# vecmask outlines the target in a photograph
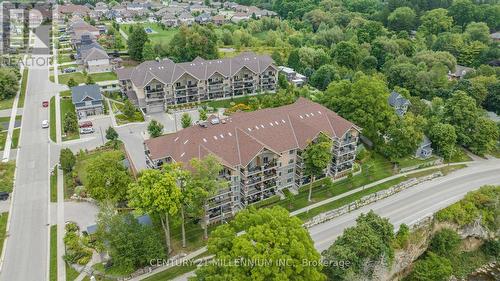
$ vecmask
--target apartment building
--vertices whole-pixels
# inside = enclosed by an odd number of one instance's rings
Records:
[[[145,112],[153,112],[164,111],[166,106],[194,102],[229,98],[263,91],[272,92],[276,90],[278,70],[270,56],[251,53],[243,53],[236,57],[224,59],[210,60],[205,60],[199,57],[191,62],[181,63],[175,63],[169,59],[154,61],[146,61],[134,68],[122,68],[116,70],[123,92]]]
[[[220,176],[229,182],[228,187],[212,198],[208,207],[208,219],[211,223],[220,221],[233,215],[239,210],[277,194],[285,188],[296,189],[311,180],[304,173],[304,165],[301,158],[301,154],[310,142],[315,140],[319,133],[324,133],[333,140],[331,163],[324,174],[335,178],[339,178],[351,172],[353,167],[360,128],[321,105],[300,97],[296,102],[290,105],[251,112],[239,112],[223,119],[213,116],[209,117],[207,121],[171,134],[144,141],[146,160],[150,168],[159,168],[163,163],[178,162],[187,163],[193,158],[202,158],[210,154],[216,156],[224,168]]]

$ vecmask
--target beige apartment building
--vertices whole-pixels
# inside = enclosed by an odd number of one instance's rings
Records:
[[[205,60],[199,57],[191,62],[181,63],[175,63],[169,59],[154,61],[146,61],[134,68],[121,68],[116,70],[123,93],[145,112],[157,112],[164,111],[167,106],[196,102],[228,98],[261,92],[274,92],[276,88],[278,70],[269,56],[250,53],[243,53],[236,57],[224,59],[210,60]]]
[[[188,163],[192,158],[202,158],[210,154],[216,156],[224,168],[220,176],[229,182],[228,188],[222,190],[210,200],[207,219],[210,223],[219,222],[234,215],[238,210],[281,193],[284,188],[296,189],[309,182],[309,178],[304,175],[301,154],[310,142],[315,140],[319,133],[324,133],[333,140],[331,163],[325,171],[325,176],[339,178],[351,172],[353,168],[360,128],[321,105],[300,97],[295,103],[281,107],[258,110],[253,112],[238,112],[224,119],[212,115],[206,122],[182,130],[175,133],[144,141],[146,160],[149,167],[158,169],[163,163],[176,162]]]

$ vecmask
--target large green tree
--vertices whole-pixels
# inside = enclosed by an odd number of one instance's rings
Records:
[[[19,88],[18,83],[19,78],[16,74],[12,69],[6,67],[2,67],[1,69],[0,67],[0,100],[8,99],[14,97],[16,94]]]
[[[59,161],[62,169],[66,172],[71,172],[76,162],[76,158],[70,148],[65,148],[61,150],[60,155],[60,159]]]
[[[181,203],[182,194],[176,178],[173,174],[156,170],[145,170],[137,181],[130,184],[129,189],[129,205],[145,213],[156,215],[160,218],[161,224],[164,232],[164,236],[168,253],[172,252],[170,226],[170,217],[178,213]]]
[[[350,121],[363,128],[364,135],[371,139],[375,144],[379,144],[383,143],[383,137],[391,119],[395,116],[394,111],[388,104],[389,91],[385,82],[381,76],[369,76],[361,74],[357,74],[353,81],[343,80],[336,82],[332,82],[328,88],[320,98],[320,102]]]
[[[454,153],[456,144],[457,138],[455,131],[455,129],[452,125],[448,124],[440,123],[436,123],[431,126],[429,130],[429,137],[437,151],[437,152],[443,156],[445,160],[450,160]]]
[[[416,262],[415,266],[411,275],[411,280],[424,281],[444,281],[448,280],[452,273],[453,269],[450,260],[444,257],[441,257],[431,252],[429,252],[426,257]]]
[[[398,31],[406,31],[410,32],[415,27],[416,21],[416,13],[412,8],[408,7],[399,7],[392,12],[388,17],[388,26],[392,29]]]
[[[88,160],[85,166],[85,175],[83,181],[85,188],[91,197],[99,201],[112,200],[110,201],[118,202],[126,198],[127,191],[127,187],[131,180],[130,174],[124,165],[123,162],[124,157],[122,151],[107,151],[109,152],[104,152],[95,157]]]
[[[134,60],[138,61],[142,61],[143,59],[143,52],[144,46],[149,40],[147,34],[142,26],[139,25],[134,28],[129,37],[127,42],[129,55]]]
[[[386,142],[381,150],[391,161],[396,162],[397,160],[414,154],[418,146],[422,142],[424,135],[423,130],[425,126],[425,119],[420,116],[415,116],[411,113],[407,113],[403,118],[394,118],[388,128],[386,135]]]
[[[436,35],[441,32],[449,31],[453,24],[453,18],[448,15],[448,10],[441,8],[431,10],[427,12],[420,18],[421,22],[421,28],[425,33],[430,34]]]
[[[324,174],[326,169],[331,161],[332,157],[332,140],[328,136],[321,132],[317,137],[308,144],[302,155],[304,163],[304,173],[311,178],[310,179],[308,201],[311,201],[312,190],[312,186],[315,178],[320,176]]]
[[[322,272],[322,265],[320,261],[320,256],[315,249],[312,241],[307,230],[302,227],[302,221],[292,216],[284,209],[280,207],[273,207],[256,210],[252,208],[239,212],[230,224],[223,224],[213,231],[208,242],[208,251],[216,256],[214,258],[216,262],[197,268],[195,280],[227,280],[227,279],[244,281],[257,280],[308,280],[313,281],[326,279]],[[252,266],[251,261],[260,263]],[[242,262],[237,266],[230,266],[238,264],[234,262]]]
[[[150,121],[147,128],[149,135],[153,138],[155,138],[161,136],[163,131],[163,125],[154,119]]]
[[[322,253],[325,264],[331,264],[331,266],[325,266],[325,272],[331,280],[345,280],[346,276],[351,276],[363,273],[369,280],[373,270],[373,266],[366,266],[372,263],[383,261],[390,265],[394,254],[392,244],[394,237],[394,230],[392,224],[386,219],[380,217],[371,210],[369,213],[360,215],[356,220],[357,224],[353,227],[347,228],[341,236],[337,238],[333,245],[328,249]],[[348,262],[349,266],[347,269],[337,265],[338,261]]]
[[[213,27],[211,26],[194,25],[193,27],[182,26],[169,43],[171,56],[177,61],[190,61],[199,56],[208,59],[214,59],[218,57],[217,38]]]

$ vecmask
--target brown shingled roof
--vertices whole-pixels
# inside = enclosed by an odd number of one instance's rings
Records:
[[[177,162],[187,163],[190,159],[202,157],[210,153],[219,158],[223,164],[229,167],[245,166],[263,149],[267,149],[276,153],[280,153],[299,148],[304,149],[308,142],[322,132],[333,138],[340,138],[351,128],[361,130],[357,126],[321,105],[304,98],[299,98],[295,103],[277,108],[270,108],[251,112],[237,113],[225,119],[224,123],[213,125],[209,123],[207,128],[195,126],[184,129],[175,133],[147,140],[145,144],[150,152],[151,159],[156,160],[170,157]]]

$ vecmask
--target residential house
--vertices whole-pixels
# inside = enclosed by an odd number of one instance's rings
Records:
[[[182,12],[178,17],[178,21],[179,19],[180,24],[182,24],[190,26],[190,25],[194,24],[195,20],[195,19],[191,14],[187,12]]]
[[[137,105],[145,112],[152,112],[163,111],[170,105],[174,105],[201,101],[214,100],[234,97],[261,92],[275,92],[278,70],[270,56],[264,55],[257,55],[253,53],[243,53],[236,57],[212,60],[205,60],[199,57],[191,62],[175,63],[169,59],[165,59],[157,61],[146,61],[134,68],[127,68],[115,69],[122,86],[122,92],[128,96],[131,100],[135,100]]]
[[[390,95],[389,94],[388,102],[390,106],[394,108],[396,114],[401,117],[407,112],[408,108],[411,104],[411,102],[400,94],[395,91],[392,91]]]
[[[283,66],[279,66],[278,68],[280,72],[280,73],[284,74],[288,82],[291,83],[297,87],[301,87],[307,83],[307,78],[306,76],[296,72],[294,69],[287,67]]]
[[[194,13],[210,13],[212,10],[213,9],[209,7],[204,5],[205,4],[194,4],[189,6],[189,12]]]
[[[60,5],[56,8],[60,15],[61,14],[65,16],[80,15],[86,16],[91,10],[87,7],[83,5],[66,4],[64,5]]]
[[[98,85],[85,85],[81,86],[71,87],[72,97],[72,102],[74,105],[79,119],[86,118],[90,116],[103,114],[104,112],[103,99]]]
[[[106,51],[98,44],[90,48],[81,50],[81,62],[88,73],[92,73],[109,72],[113,70],[112,66],[110,63],[110,58]]]
[[[454,72],[450,71],[448,72],[448,76],[449,80],[457,80],[461,79],[468,73],[474,70],[474,69],[469,67],[458,65],[457,64]]]
[[[310,178],[304,174],[304,163],[301,155],[310,143],[315,141],[321,132],[333,140],[332,158],[323,175],[336,179],[347,176],[353,170],[360,128],[323,106],[301,97],[295,103],[281,107],[264,109],[251,112],[238,112],[223,120],[211,115],[206,122],[170,134],[144,141],[146,161],[150,168],[160,168],[162,164],[176,162],[188,166],[189,161],[194,158],[202,158],[208,155],[216,156],[223,168],[219,178],[228,182],[228,187],[218,191],[217,195],[211,198],[206,208],[208,214],[205,219],[210,223],[223,221],[241,209],[281,193],[285,189],[296,189],[310,182]]]
[[[103,2],[97,2],[95,5],[94,11],[100,16],[103,16],[108,12],[109,8],[107,4]]]
[[[226,23],[227,23],[227,22],[226,18],[222,15],[217,15],[212,17],[212,22],[216,25],[220,26]]]
[[[235,23],[237,23],[241,21],[248,20],[249,20],[251,16],[252,15],[245,12],[237,12],[231,17],[231,21]]]
[[[161,22],[167,27],[176,27],[179,25],[179,21],[175,15],[170,13],[165,13],[162,18]]]
[[[211,14],[209,13],[203,13],[195,17],[195,22],[199,24],[207,24],[211,22],[212,18]]]
[[[428,138],[428,137],[424,135],[423,139],[416,151],[415,156],[416,157],[422,159],[426,159],[432,156],[432,150],[433,152],[432,146],[431,148],[432,143]]]

